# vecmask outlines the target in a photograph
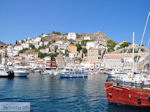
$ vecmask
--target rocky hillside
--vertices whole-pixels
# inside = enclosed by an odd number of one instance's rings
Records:
[[[106,40],[106,41],[111,39],[104,33],[100,31],[93,33],[83,33],[79,34],[82,36],[80,37],[89,36],[90,36],[92,40],[97,40],[101,41]]]
[[[105,33],[98,31],[100,32],[90,33],[83,33],[77,34],[77,40],[83,40],[84,38],[84,36],[90,36],[91,39],[95,41],[106,41],[110,39]],[[67,40],[67,34],[55,34],[51,33],[53,34],[46,34],[48,35],[44,37],[44,39],[50,41],[51,39],[55,39],[56,41],[59,40]]]

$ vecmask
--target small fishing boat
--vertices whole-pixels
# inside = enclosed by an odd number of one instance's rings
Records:
[[[15,76],[18,77],[26,77],[31,74],[29,73],[31,72],[28,72],[25,70],[18,69],[13,71]]]
[[[0,66],[0,77],[7,77],[11,78],[14,77],[14,72],[12,71],[7,71],[5,67],[1,65]]]
[[[87,78],[88,77],[87,72],[77,71],[68,71],[70,72],[65,72],[60,74],[60,78]]]
[[[31,73],[26,70],[22,68],[10,67],[9,66],[9,70],[12,71],[13,71],[15,77],[27,77],[29,75],[31,75],[29,74]]]

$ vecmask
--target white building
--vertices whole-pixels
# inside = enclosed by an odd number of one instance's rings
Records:
[[[47,34],[43,34],[40,36],[44,37],[49,36]]]
[[[43,42],[35,42],[37,43],[33,43],[36,49],[37,47],[37,49],[41,46],[43,46]]]
[[[87,42],[86,48],[88,49],[93,48],[95,48],[96,42],[92,41],[93,42]]]
[[[46,61],[51,61],[51,57],[49,56],[48,56],[43,59]]]
[[[40,42],[42,40],[40,39],[42,38],[38,37],[34,39],[34,42]]]
[[[43,53],[49,53],[50,51],[50,49],[48,48],[44,48],[46,49],[40,49],[40,52]]]
[[[49,43],[49,41],[44,41],[43,43],[46,47]]]
[[[16,45],[14,48],[14,50],[19,51],[23,49],[24,48],[20,45]]]
[[[73,58],[77,57],[77,53],[69,53],[69,57],[72,58]]]
[[[20,53],[18,52],[24,48],[20,45],[17,45],[14,47],[10,45],[7,47],[7,53],[8,57],[11,57],[16,56]]]
[[[90,36],[84,36],[84,40],[91,40]]]
[[[77,33],[72,32],[68,33],[67,39],[70,39],[75,40],[76,38],[76,34]]]
[[[89,70],[90,66],[90,63],[86,62],[87,63],[83,62],[81,64],[81,69],[85,70]]]
[[[23,43],[20,45],[24,48],[29,48],[30,47],[29,43]]]

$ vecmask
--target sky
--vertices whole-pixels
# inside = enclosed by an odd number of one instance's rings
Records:
[[[148,14],[150,10],[150,0],[0,0],[0,41],[4,42],[8,44],[10,43],[14,43],[18,40],[24,39],[28,37],[34,37],[38,36],[43,33],[47,34],[53,31],[58,31],[64,33],[72,32],[81,33],[89,33],[87,32],[93,33],[99,31],[101,31],[108,35],[110,38],[117,42],[126,41],[132,42],[132,32],[135,32],[135,43],[140,43],[142,35]],[[150,21],[149,21],[144,40],[144,43],[146,46],[150,37]]]

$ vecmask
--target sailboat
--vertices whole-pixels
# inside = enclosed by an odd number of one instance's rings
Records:
[[[150,80],[146,74],[144,73],[135,73],[134,68],[135,59],[134,58],[134,31],[133,34],[133,63],[132,72],[127,72],[123,75],[118,76],[115,78],[110,78],[109,76],[105,84],[107,99],[108,103],[110,103],[122,105],[126,105],[138,107],[150,108],[150,82],[149,84]],[[150,12],[148,16],[149,18],[150,14]],[[146,24],[147,26],[147,21]],[[144,31],[145,33],[145,28]]]

